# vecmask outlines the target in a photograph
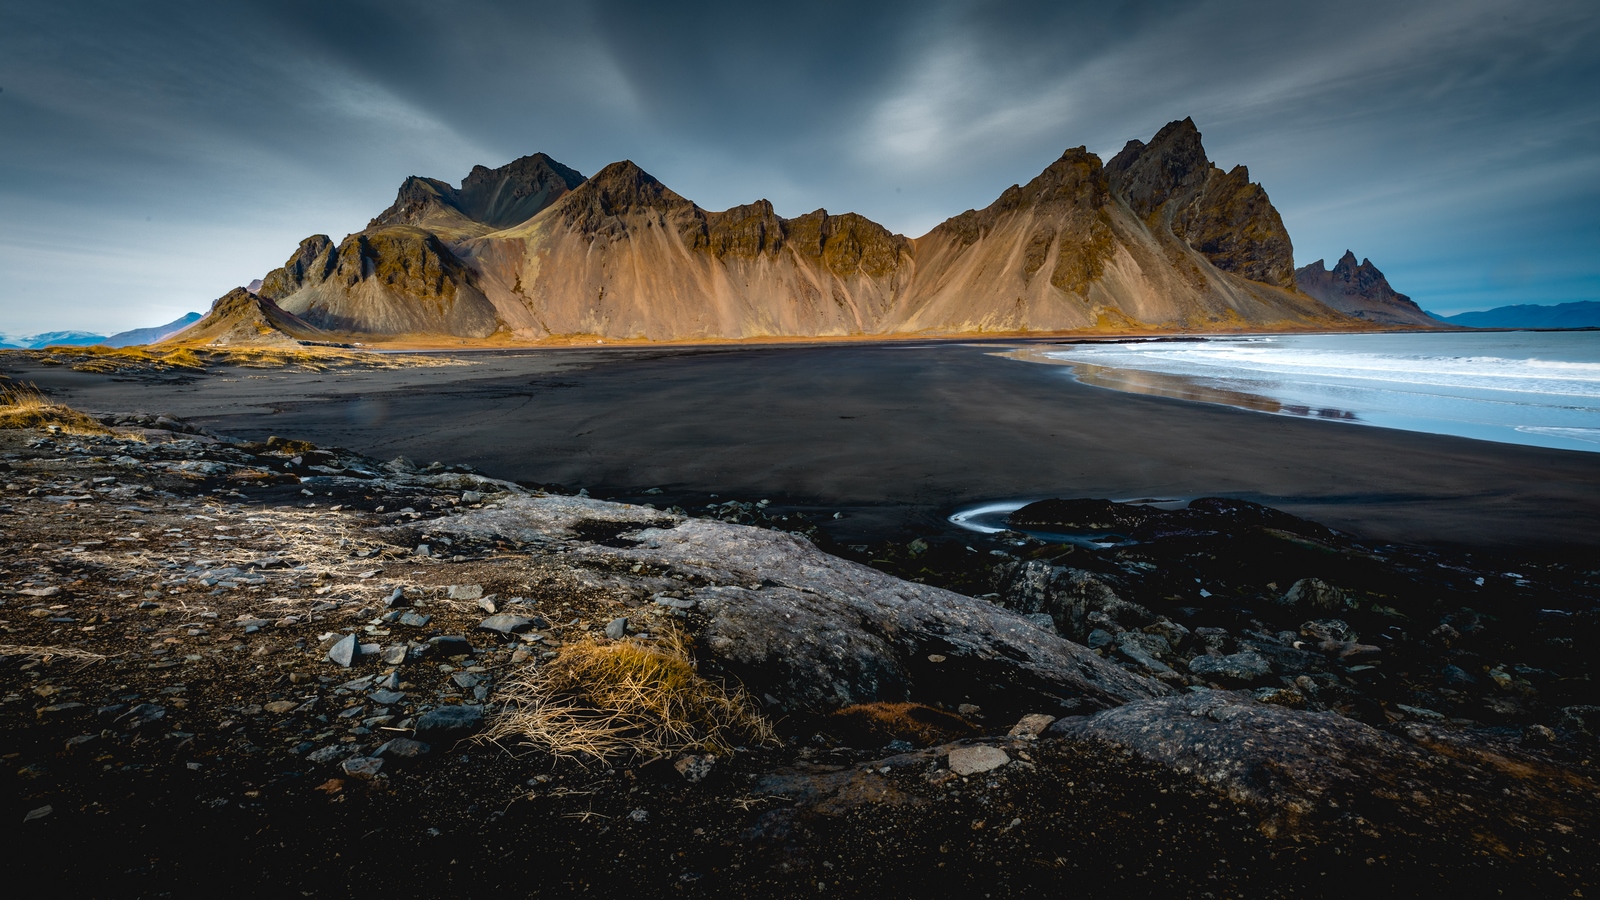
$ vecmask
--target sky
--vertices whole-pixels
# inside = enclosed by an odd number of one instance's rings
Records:
[[[781,214],[857,211],[911,237],[1036,175],[1066,148],[1084,145],[1105,158],[1170,121],[1192,115],[1216,165],[1246,165],[1282,213],[1301,265],[1351,250],[1381,267],[1395,287],[1436,313],[1600,298],[1600,10],[1594,0],[1092,2],[720,3],[267,0],[103,2],[0,0],[0,334],[80,329],[103,333],[167,322],[282,264],[306,235],[353,233],[389,204],[407,174],[458,182],[471,169],[542,151],[586,174],[626,157],[708,210],[768,197]]]

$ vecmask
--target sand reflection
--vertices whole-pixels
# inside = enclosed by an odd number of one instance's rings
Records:
[[[1359,420],[1355,412],[1336,408],[1286,404],[1269,396],[1213,386],[1184,376],[1134,369],[1105,366],[1063,359],[1049,354],[1061,352],[1053,347],[1050,351],[1033,348],[1023,348],[993,355],[1029,362],[1072,367],[1075,378],[1085,384],[1127,392],[1218,404],[1269,413],[1351,421]]]

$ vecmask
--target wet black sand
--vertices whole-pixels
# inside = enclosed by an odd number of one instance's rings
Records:
[[[1600,546],[1600,456],[1261,414],[1212,405],[1122,393],[1076,384],[1066,369],[996,358],[1001,346],[945,344],[636,350],[552,350],[472,355],[472,366],[338,374],[215,370],[186,384],[160,385],[3,361],[10,372],[88,409],[140,409],[194,418],[220,432],[256,439],[282,434],[379,455],[468,463],[495,477],[588,489],[593,496],[641,499],[645,488],[663,489],[655,503],[705,504],[712,493],[828,514],[827,528],[843,542],[939,530],[952,510],[981,501],[1055,496],[1176,497],[1219,495],[1248,499],[1368,537],[1522,552],[1582,552]]]

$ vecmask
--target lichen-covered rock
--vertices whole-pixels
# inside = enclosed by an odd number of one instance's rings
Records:
[[[1154,617],[1145,607],[1120,599],[1111,586],[1098,576],[1082,570],[1053,566],[1043,560],[1003,562],[995,571],[995,586],[1000,605],[1024,614],[1049,614],[1058,632],[1071,640],[1084,642],[1094,626],[1089,621],[1090,613],[1101,612],[1123,628],[1134,628],[1150,622]]]
[[[1188,670],[1197,677],[1231,686],[1241,686],[1259,683],[1272,675],[1271,664],[1260,654],[1252,650],[1223,656],[1197,656],[1188,663]]]
[[[1062,719],[1047,729],[1046,736],[1071,737],[1102,742],[1194,777],[1264,811],[1262,829],[1269,834],[1287,834],[1310,826],[1336,824],[1367,830],[1377,821],[1415,833],[1447,828],[1477,835],[1484,846],[1506,854],[1572,833],[1573,823],[1591,818],[1595,780],[1518,749],[1514,738],[1411,724],[1395,735],[1332,713],[1309,712],[1257,702],[1243,692],[1207,691],[1131,703],[1093,715]]]

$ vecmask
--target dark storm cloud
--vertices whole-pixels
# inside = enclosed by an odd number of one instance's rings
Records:
[[[1065,148],[1083,143],[1105,156],[1174,118],[1193,115],[1219,165],[1247,164],[1284,213],[1302,263],[1351,248],[1381,265],[1396,285],[1436,310],[1591,298],[1600,293],[1600,106],[1599,17],[1592,2],[1276,3],[1255,2],[1117,3],[978,2],[759,4],[421,2],[0,3],[0,331],[73,327],[115,329],[169,319],[278,264],[305,234],[358,230],[409,173],[458,180],[471,167],[542,150],[587,173],[627,156],[709,209],[767,196],[788,216],[819,207],[856,210],[913,235],[1034,175]]]

